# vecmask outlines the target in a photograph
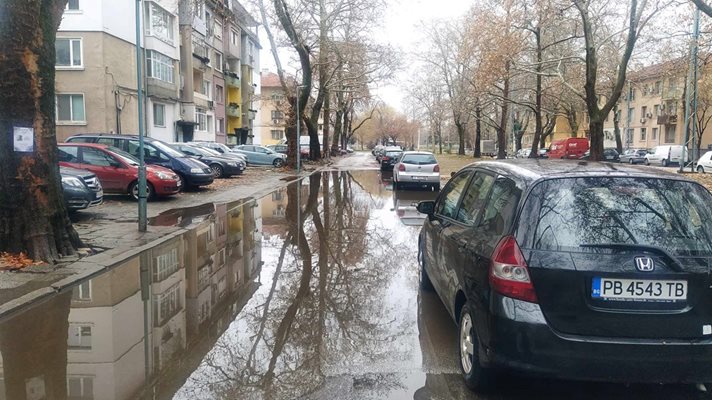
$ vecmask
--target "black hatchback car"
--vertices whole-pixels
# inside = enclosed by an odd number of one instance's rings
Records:
[[[467,385],[475,390],[487,388],[498,371],[505,370],[569,379],[628,382],[691,383],[712,382],[712,248],[712,195],[701,185],[672,174],[624,165],[563,161],[513,160],[471,164],[460,171],[449,181],[435,201],[418,203],[418,211],[427,214],[419,239],[420,280],[422,289],[434,288],[458,326],[458,360]]]

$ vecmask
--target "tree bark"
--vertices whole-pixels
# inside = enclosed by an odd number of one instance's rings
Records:
[[[481,109],[478,104],[475,109],[476,127],[476,131],[474,147],[474,158],[481,158]]]
[[[458,121],[455,122],[455,123],[458,135],[459,145],[458,151],[458,155],[464,155],[465,153],[465,128],[464,124]]]
[[[505,67],[505,76],[503,90],[503,99],[501,109],[502,114],[499,126],[497,130],[498,152],[497,158],[502,159],[506,158],[506,132],[509,108],[509,101],[510,81],[509,72],[510,66],[508,60]]]
[[[615,138],[616,142],[617,151],[621,154],[622,154],[622,142],[620,128],[620,121],[618,115],[619,111],[618,109],[618,105],[617,103],[614,107],[613,111],[614,133]]]
[[[25,252],[33,259],[54,263],[63,255],[74,254],[81,242],[68,217],[63,198],[57,155],[55,116],[55,37],[67,0],[5,0],[0,3],[0,70],[0,154],[0,250],[14,253]],[[33,128],[34,149],[30,152],[15,152],[13,144],[14,128]]]
[[[536,71],[535,108],[535,131],[532,145],[532,149],[528,158],[538,158],[538,151],[539,143],[542,137],[543,124],[542,123],[542,77],[541,73],[542,69],[542,58],[541,29],[538,25],[534,31],[536,46],[536,50],[537,62]]]
[[[328,90],[329,89],[325,89],[324,107],[323,118],[324,123],[323,132],[323,157],[329,157],[329,152],[330,118],[330,94]]]

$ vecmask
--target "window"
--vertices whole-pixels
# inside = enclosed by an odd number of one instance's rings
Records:
[[[206,118],[207,131],[211,133],[213,132],[214,127],[213,116],[209,115],[207,115]]]
[[[669,90],[672,92],[676,91],[677,87],[677,79],[676,77],[673,77],[669,78]]]
[[[284,135],[282,130],[271,130],[271,138],[274,140],[280,140],[282,139]]]
[[[633,130],[632,128],[627,130],[626,139],[626,143],[632,143],[634,136],[634,128]]]
[[[512,223],[522,191],[516,186],[515,182],[509,179],[497,179],[494,184],[492,191],[484,211],[480,225],[488,234],[493,239],[498,240],[508,227]]]
[[[468,187],[463,198],[461,206],[457,216],[457,220],[467,225],[471,225],[475,222],[483,207],[488,196],[493,183],[494,183],[494,177],[478,171],[471,183]]]
[[[79,285],[74,288],[72,294],[72,301],[91,301],[91,279],[83,282]]]
[[[71,350],[91,350],[92,346],[92,329],[91,325],[83,324],[73,324],[69,324],[68,337],[68,348]]]
[[[660,114],[660,106],[658,105],[654,105],[653,112],[654,117],[658,117]]]
[[[647,118],[647,106],[642,106],[641,109],[641,118]]]
[[[239,35],[237,31],[235,30],[231,30],[231,33],[230,40],[233,45],[239,45]]]
[[[144,160],[160,161],[158,160],[167,161],[171,161],[166,155],[151,144],[145,142],[144,147]],[[139,158],[139,144],[138,140],[128,140],[128,153],[138,158]]]
[[[56,67],[73,68],[80,68],[83,66],[82,57],[82,39],[57,38],[55,42],[56,58]]]
[[[654,87],[654,93],[657,94],[661,94],[662,82],[660,81],[656,81]]]
[[[271,114],[272,119],[282,119],[284,116],[283,112],[279,110],[273,110],[272,109]]]
[[[203,80],[200,89],[202,90],[199,92],[209,98],[211,97],[211,87],[212,83],[211,82],[207,80]]]
[[[165,127],[165,105],[158,103],[153,103],[153,125],[157,127]]]
[[[180,283],[177,284],[168,289],[163,293],[153,296],[154,315],[156,316],[155,322],[155,326],[161,326],[169,319],[178,313],[182,308],[180,294],[181,292],[180,287]]]
[[[146,25],[145,30],[146,34],[172,43],[174,39],[174,17],[168,12],[153,2],[146,2],[145,17]]]
[[[114,158],[100,150],[93,148],[87,148],[82,148],[82,160],[84,164],[92,165],[93,166],[108,167],[117,162]]]
[[[658,128],[652,128],[651,136],[651,140],[653,141],[657,141],[658,139]]]
[[[56,97],[56,109],[57,121],[61,123],[86,123],[84,104],[84,94],[58,94]]]
[[[207,131],[207,117],[206,113],[204,109],[196,108],[195,117],[195,121],[196,121],[198,125],[196,129],[199,131]]]
[[[80,10],[79,5],[79,0],[68,0],[65,10],[69,10],[76,11]]]
[[[641,128],[640,140],[642,141],[646,141],[647,137],[647,128]]]
[[[632,122],[634,117],[634,107],[633,109],[632,107],[628,109],[628,113],[627,118],[628,118],[628,122]]]
[[[675,142],[676,134],[676,125],[669,125],[666,127],[665,136],[665,143],[673,143]]]
[[[93,385],[93,381],[94,377],[90,376],[84,376],[80,377],[76,376],[67,376],[67,396],[68,400],[85,400],[94,399]]]
[[[216,118],[216,133],[225,133],[225,127],[224,118]]]
[[[147,76],[153,78],[161,80],[170,83],[174,83],[174,60],[167,56],[155,51],[149,50],[146,55],[147,69]]]
[[[198,270],[198,286],[199,288],[203,288],[209,284],[210,272],[210,268],[206,266]]]
[[[223,26],[221,22],[216,20],[214,23],[214,35],[215,39],[222,41]]]
[[[63,146],[58,148],[58,160],[64,162],[77,163],[79,162],[78,157],[78,148],[76,147]]]
[[[224,103],[224,90],[223,86],[219,85],[216,85],[215,88],[215,95],[214,99],[219,103]]]
[[[442,216],[454,219],[456,216],[458,202],[468,180],[471,175],[470,170],[457,175],[451,179],[441,193],[440,198],[435,208],[435,213]]]
[[[635,94],[636,90],[631,86],[629,86],[628,94],[628,98],[631,100],[635,100]]]
[[[178,256],[177,249],[174,248],[169,251],[156,257],[154,266],[153,271],[153,282],[159,282],[164,280],[177,271],[179,268]]]
[[[214,55],[213,62],[213,67],[218,71],[222,72],[223,68],[223,56],[221,52],[216,51],[212,54]]]

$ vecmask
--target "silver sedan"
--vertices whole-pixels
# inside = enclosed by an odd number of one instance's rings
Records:
[[[421,187],[431,187],[436,190],[440,190],[440,170],[439,165],[433,153],[427,152],[407,151],[402,153],[398,161],[394,166],[393,175],[394,189],[398,190],[408,186]]]

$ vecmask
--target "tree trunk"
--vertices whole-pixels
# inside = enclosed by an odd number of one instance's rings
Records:
[[[58,260],[60,256],[73,254],[81,242],[68,217],[63,198],[57,155],[55,116],[55,37],[67,0],[5,0],[0,3],[0,70],[0,133],[0,241],[0,250],[14,253],[25,252],[33,259],[52,263]],[[13,139],[16,128],[29,128],[34,141],[33,150],[26,152],[14,151]]]
[[[603,142],[604,137],[603,130],[603,121],[598,118],[591,118],[589,123],[590,135],[590,157],[591,161],[600,161],[602,156]],[[593,158],[594,150],[599,151],[598,158]]]
[[[481,158],[481,109],[479,105],[475,109],[475,116],[476,130],[474,148],[474,158]]]
[[[614,135],[615,137],[617,150],[619,154],[622,154],[622,148],[623,148],[618,115],[619,111],[618,108],[618,104],[616,104],[613,109]]]
[[[505,69],[505,75],[503,91],[503,102],[501,108],[502,114],[500,124],[497,130],[498,152],[497,158],[502,159],[506,158],[506,132],[509,108],[509,99],[508,101],[510,87],[509,70],[509,62],[507,62]]]
[[[542,69],[542,55],[541,34],[541,30],[538,25],[535,31],[534,30],[536,44],[537,48],[536,49],[537,61],[536,72],[535,107],[535,131],[532,145],[532,149],[528,158],[538,158],[539,154],[538,151],[539,143],[542,138],[542,132],[543,128],[542,121],[542,77],[541,73]]]
[[[338,108],[335,115],[335,126],[333,140],[331,146],[331,154],[336,154],[338,150],[338,145],[343,129],[343,110],[340,108]]]
[[[330,94],[327,88],[325,91],[324,106],[323,121],[324,125],[323,128],[323,157],[329,157],[329,146],[330,124]]]
[[[464,155],[465,153],[465,127],[461,122],[457,122],[455,123],[458,135],[459,142],[458,155]]]

